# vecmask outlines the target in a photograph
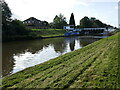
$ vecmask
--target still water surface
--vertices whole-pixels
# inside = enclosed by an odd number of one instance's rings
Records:
[[[3,76],[4,76],[17,72],[26,68],[29,67],[42,63],[49,60],[50,59],[57,57],[66,53],[83,47],[99,39],[88,39],[77,37],[60,37],[58,38],[51,38],[39,40],[22,41],[17,41],[13,42],[3,43],[3,51],[2,67],[3,71],[2,72]]]

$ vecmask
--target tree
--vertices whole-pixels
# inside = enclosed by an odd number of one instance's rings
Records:
[[[8,35],[6,34],[9,32],[10,32],[11,23],[11,19],[10,19],[12,14],[10,8],[9,8],[7,3],[3,0],[1,2],[2,8],[1,6],[2,14],[2,32],[3,36],[2,34],[3,37]]]
[[[80,20],[80,27],[83,28],[97,28],[106,27],[110,27],[110,25],[105,24],[101,21],[93,17],[90,18],[90,19],[86,16]]]
[[[9,7],[8,8],[8,4],[3,0],[0,2],[1,5],[2,3],[1,11],[2,9],[2,35],[3,39],[2,37],[3,41],[5,40],[5,41],[9,40],[10,37],[14,37],[18,35],[20,36],[23,35],[28,35],[29,33],[28,28],[27,30],[25,26],[21,21],[17,20],[13,20],[11,19],[12,13]]]
[[[74,14],[72,13],[69,21],[69,25],[74,25],[75,27],[75,23]]]
[[[62,29],[64,25],[65,27],[67,24],[66,19],[67,18],[63,16],[65,15],[59,14],[58,16],[57,14],[53,20],[53,27],[58,29]]]
[[[30,32],[29,31],[22,22],[16,19],[12,21],[11,24],[11,28],[12,30],[10,31],[13,31],[15,35],[26,35]]]
[[[56,15],[54,19],[53,20],[53,27],[55,28],[59,28],[60,20],[58,16]]]
[[[92,27],[92,23],[88,17],[86,16],[80,20],[80,27],[83,28],[91,28]]]
[[[97,23],[94,22],[97,20],[95,17],[91,17],[90,20],[92,24],[92,28],[97,28],[98,27]]]
[[[97,28],[104,27],[104,24],[99,20],[95,20],[94,22],[97,26]]]
[[[12,20],[10,18],[12,14],[10,8],[9,8],[7,3],[3,0],[1,3],[2,5],[1,10],[2,8],[2,23],[4,23],[5,25],[6,22]]]

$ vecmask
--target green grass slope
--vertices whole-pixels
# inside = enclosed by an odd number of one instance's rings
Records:
[[[118,81],[118,34],[112,36],[107,39],[102,39],[91,44],[83,48],[71,52],[61,56],[54,59],[52,59],[46,62],[36,66],[28,68],[22,71],[18,72],[3,79],[3,85],[0,87],[7,88],[65,88],[63,89],[70,88],[119,88]]]
[[[32,29],[32,31],[43,37],[48,37],[59,36],[64,35],[64,34],[66,31],[62,29]]]

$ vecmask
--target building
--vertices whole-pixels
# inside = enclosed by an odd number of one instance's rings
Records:
[[[80,34],[85,35],[103,35],[105,33],[103,32],[108,32],[109,29],[103,28],[74,28],[74,27],[70,25],[71,26],[64,26],[63,29],[67,31],[65,34],[66,35],[76,35]],[[110,30],[111,30],[111,29],[110,28]]]
[[[37,19],[33,17],[31,17],[27,19],[22,22],[29,28],[36,29],[45,29],[49,27],[49,25],[47,21],[42,21]]]
[[[63,26],[64,31],[65,30],[68,30],[71,31],[69,30],[73,31],[74,29],[74,25],[71,25],[67,26]]]

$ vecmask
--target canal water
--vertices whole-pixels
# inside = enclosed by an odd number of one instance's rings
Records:
[[[99,39],[80,38],[79,36],[75,37],[67,37],[51,38],[39,40],[20,41],[16,41],[12,42],[3,43],[2,58],[2,73],[3,77],[8,75],[11,74],[15,73],[28,67],[29,67],[42,63],[51,59],[59,56],[72,51],[83,47],[89,44],[94,42],[95,41]]]

